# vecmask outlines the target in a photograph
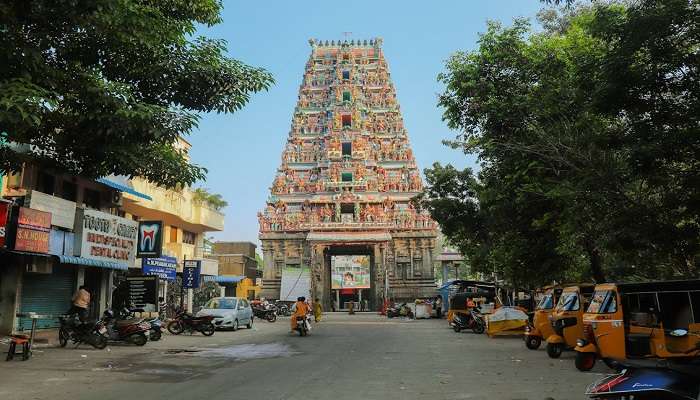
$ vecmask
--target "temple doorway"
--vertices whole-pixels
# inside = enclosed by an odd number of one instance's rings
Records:
[[[326,249],[325,254],[326,274],[327,278],[324,290],[328,295],[329,301],[335,304],[336,310],[345,311],[349,309],[350,303],[354,303],[355,311],[366,311],[375,310],[375,283],[373,279],[375,266],[374,257],[371,246],[361,245],[335,245]]]

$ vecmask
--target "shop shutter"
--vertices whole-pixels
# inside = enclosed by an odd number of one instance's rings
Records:
[[[33,312],[39,314],[63,314],[69,309],[76,282],[76,267],[54,264],[52,274],[24,273],[22,282],[20,306],[20,313]],[[36,328],[45,329],[58,327],[60,322],[56,319],[38,319]],[[17,330],[31,330],[31,319],[20,318]]]

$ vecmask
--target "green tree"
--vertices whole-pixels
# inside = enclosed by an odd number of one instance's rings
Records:
[[[55,2],[2,0],[0,4],[0,132],[5,132],[7,143],[0,141],[0,170],[16,171],[29,156],[47,166],[92,178],[113,174],[144,177],[150,181],[170,187],[180,184],[189,185],[205,176],[206,170],[189,162],[185,154],[173,146],[179,136],[189,134],[196,126],[201,112],[232,112],[241,108],[248,102],[252,93],[268,88],[273,81],[269,73],[226,56],[226,41],[194,36],[197,23],[210,26],[221,22],[222,1],[218,0],[131,0]]]
[[[222,195],[218,194],[214,194],[210,193],[208,189],[204,188],[196,188],[193,192],[193,201],[200,203],[205,203],[216,210],[219,211],[223,210],[224,208],[228,206],[228,202],[224,200]]]
[[[473,257],[480,257],[474,267],[494,263],[516,281],[520,270],[535,271],[547,260],[554,269],[534,279],[580,276],[602,281],[608,278],[691,276],[697,275],[699,221],[698,212],[699,151],[698,52],[700,42],[698,1],[679,0],[659,1],[646,0],[630,4],[598,3],[569,12],[554,24],[544,24],[545,32],[533,33],[527,21],[517,19],[509,29],[491,22],[486,33],[481,36],[477,51],[456,53],[447,63],[447,71],[438,77],[447,87],[439,99],[449,126],[462,132],[449,145],[480,156],[481,166],[478,179],[464,171],[452,174],[437,166],[425,172],[428,179],[427,204],[436,220],[445,228],[445,220],[460,214],[454,209],[445,212],[441,194],[435,191],[434,173],[444,178],[443,186],[459,188],[467,182],[474,189],[473,204],[451,204],[475,217],[449,237]]]

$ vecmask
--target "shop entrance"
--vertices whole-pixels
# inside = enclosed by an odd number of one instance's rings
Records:
[[[369,311],[375,309],[374,283],[372,277],[374,273],[374,258],[371,246],[355,245],[345,246],[339,245],[326,248],[325,257],[327,283],[324,290],[331,305],[336,311],[347,311],[353,302],[355,311]]]

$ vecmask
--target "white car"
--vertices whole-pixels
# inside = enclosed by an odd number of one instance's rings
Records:
[[[240,326],[245,326],[250,329],[253,323],[253,314],[252,309],[247,299],[235,297],[217,297],[209,300],[201,310],[197,314],[197,316],[214,316],[213,323],[217,329],[227,328],[236,331]]]

